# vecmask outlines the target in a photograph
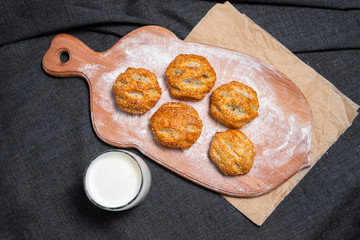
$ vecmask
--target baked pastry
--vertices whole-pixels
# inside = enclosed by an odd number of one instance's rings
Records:
[[[211,99],[210,113],[220,122],[226,126],[230,128],[239,128],[243,126],[248,122],[255,118],[258,114],[259,103],[258,102],[257,93],[250,87],[235,81],[230,82],[230,83],[222,85],[212,92]]]
[[[203,127],[202,121],[194,108],[186,104],[177,102],[168,102],[161,106],[153,115],[150,120],[151,128],[158,142],[166,146],[173,148],[181,148],[185,149],[190,147],[196,142],[200,135]]]
[[[255,152],[254,145],[248,137],[244,133],[237,129],[230,129],[224,132],[217,132],[214,137],[211,144],[210,151],[210,156],[213,161],[218,167],[225,175],[234,175],[245,174],[249,172],[252,167],[256,153]]]
[[[148,70],[141,68],[135,68],[129,67],[125,72],[120,74],[117,78],[113,86],[113,89],[116,97],[116,101],[120,108],[125,111],[135,114],[142,114],[146,112],[152,108],[157,102],[160,99],[162,92],[161,88],[158,83],[156,75]]]
[[[214,85],[216,80],[216,74],[213,68],[205,57],[191,54],[180,54],[171,62],[167,68],[165,73],[169,86],[170,92],[173,97],[181,100],[190,101],[195,101],[203,99],[205,96],[211,89]]]

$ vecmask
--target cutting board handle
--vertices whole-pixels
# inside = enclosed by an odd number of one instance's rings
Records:
[[[84,64],[95,64],[99,61],[99,57],[100,53],[96,52],[91,49],[80,40],[70,35],[66,34],[59,34],[53,39],[49,48],[45,54],[42,61],[43,67],[46,72],[51,75],[59,77],[83,77],[89,80],[85,73],[80,70],[86,65]],[[65,59],[63,58],[65,55]]]

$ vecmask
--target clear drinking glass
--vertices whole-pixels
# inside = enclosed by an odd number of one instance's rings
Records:
[[[149,192],[151,184],[151,174],[149,168],[142,158],[135,154],[128,151],[115,149],[104,152],[92,160],[86,169],[83,180],[85,192],[87,196],[92,203],[100,208],[111,211],[123,211],[135,207],[145,199]]]

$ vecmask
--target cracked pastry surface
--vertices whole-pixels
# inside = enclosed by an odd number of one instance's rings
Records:
[[[209,152],[210,156],[213,161],[221,171],[226,175],[234,175],[245,174],[249,172],[253,165],[255,155],[256,155],[253,143],[244,133],[237,129],[230,129],[224,132],[217,132],[213,138],[210,148]]]
[[[150,120],[150,125],[155,137],[158,142],[166,146],[173,148],[183,148],[183,149],[191,147],[195,143],[199,137],[201,133],[203,125],[202,121],[194,108],[186,104],[177,102],[169,102],[162,105],[153,115]]]
[[[211,89],[214,85],[216,80],[216,74],[213,68],[205,57],[197,55],[189,54],[180,54],[170,63],[166,70],[165,74],[169,85],[169,89],[172,96],[177,99],[188,101],[195,101],[203,99],[205,96]]]
[[[259,104],[256,92],[250,87],[244,84],[234,81],[220,86],[212,92],[211,98],[210,113],[220,122],[226,126],[230,128],[239,128],[243,126],[248,122],[258,116],[258,112]]]
[[[137,114],[142,114],[146,112],[152,108],[157,102],[161,98],[162,91],[157,79],[156,75],[148,70],[141,68],[135,68],[129,67],[125,72],[120,74],[117,78],[113,86],[113,90],[116,97],[116,101],[119,107],[123,110],[130,113]]]

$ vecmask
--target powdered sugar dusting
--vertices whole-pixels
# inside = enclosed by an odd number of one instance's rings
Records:
[[[92,78],[94,73],[96,74],[100,67],[100,65],[96,64],[82,64],[79,70],[81,72],[85,74],[89,79]]]
[[[233,195],[245,195],[258,194],[279,184],[291,174],[297,171],[292,163],[298,161],[305,161],[298,157],[310,151],[312,124],[303,120],[302,115],[307,113],[307,109],[293,106],[304,106],[304,99],[299,95],[294,95],[288,89],[287,81],[275,69],[253,58],[243,54],[200,44],[188,43],[176,40],[163,34],[158,35],[148,31],[140,31],[119,42],[103,56],[117,63],[111,66],[92,64],[82,65],[81,70],[90,80],[90,84],[95,92],[92,97],[93,112],[92,117],[97,133],[106,137],[106,141],[116,146],[136,146],[151,156],[156,157],[156,161],[180,174],[214,190],[229,193]],[[208,151],[214,134],[228,129],[213,118],[210,113],[210,92],[203,100],[195,102],[183,102],[192,106],[198,113],[203,122],[202,132],[198,140],[191,148],[183,150],[167,148],[156,142],[149,125],[149,121],[154,112],[163,104],[170,101],[175,102],[180,101],[171,97],[164,73],[169,63],[180,53],[188,53],[201,55],[207,58],[214,68],[217,75],[217,81],[212,90],[223,84],[233,81],[239,81],[251,87],[257,92],[259,101],[259,116],[240,129],[254,142],[257,153],[253,167],[247,175],[231,177],[223,175],[213,163],[209,157]],[[118,75],[125,71],[127,67],[139,67],[147,69],[155,73],[163,92],[159,101],[151,110],[141,115],[130,114],[123,111],[117,106],[112,87]]]

